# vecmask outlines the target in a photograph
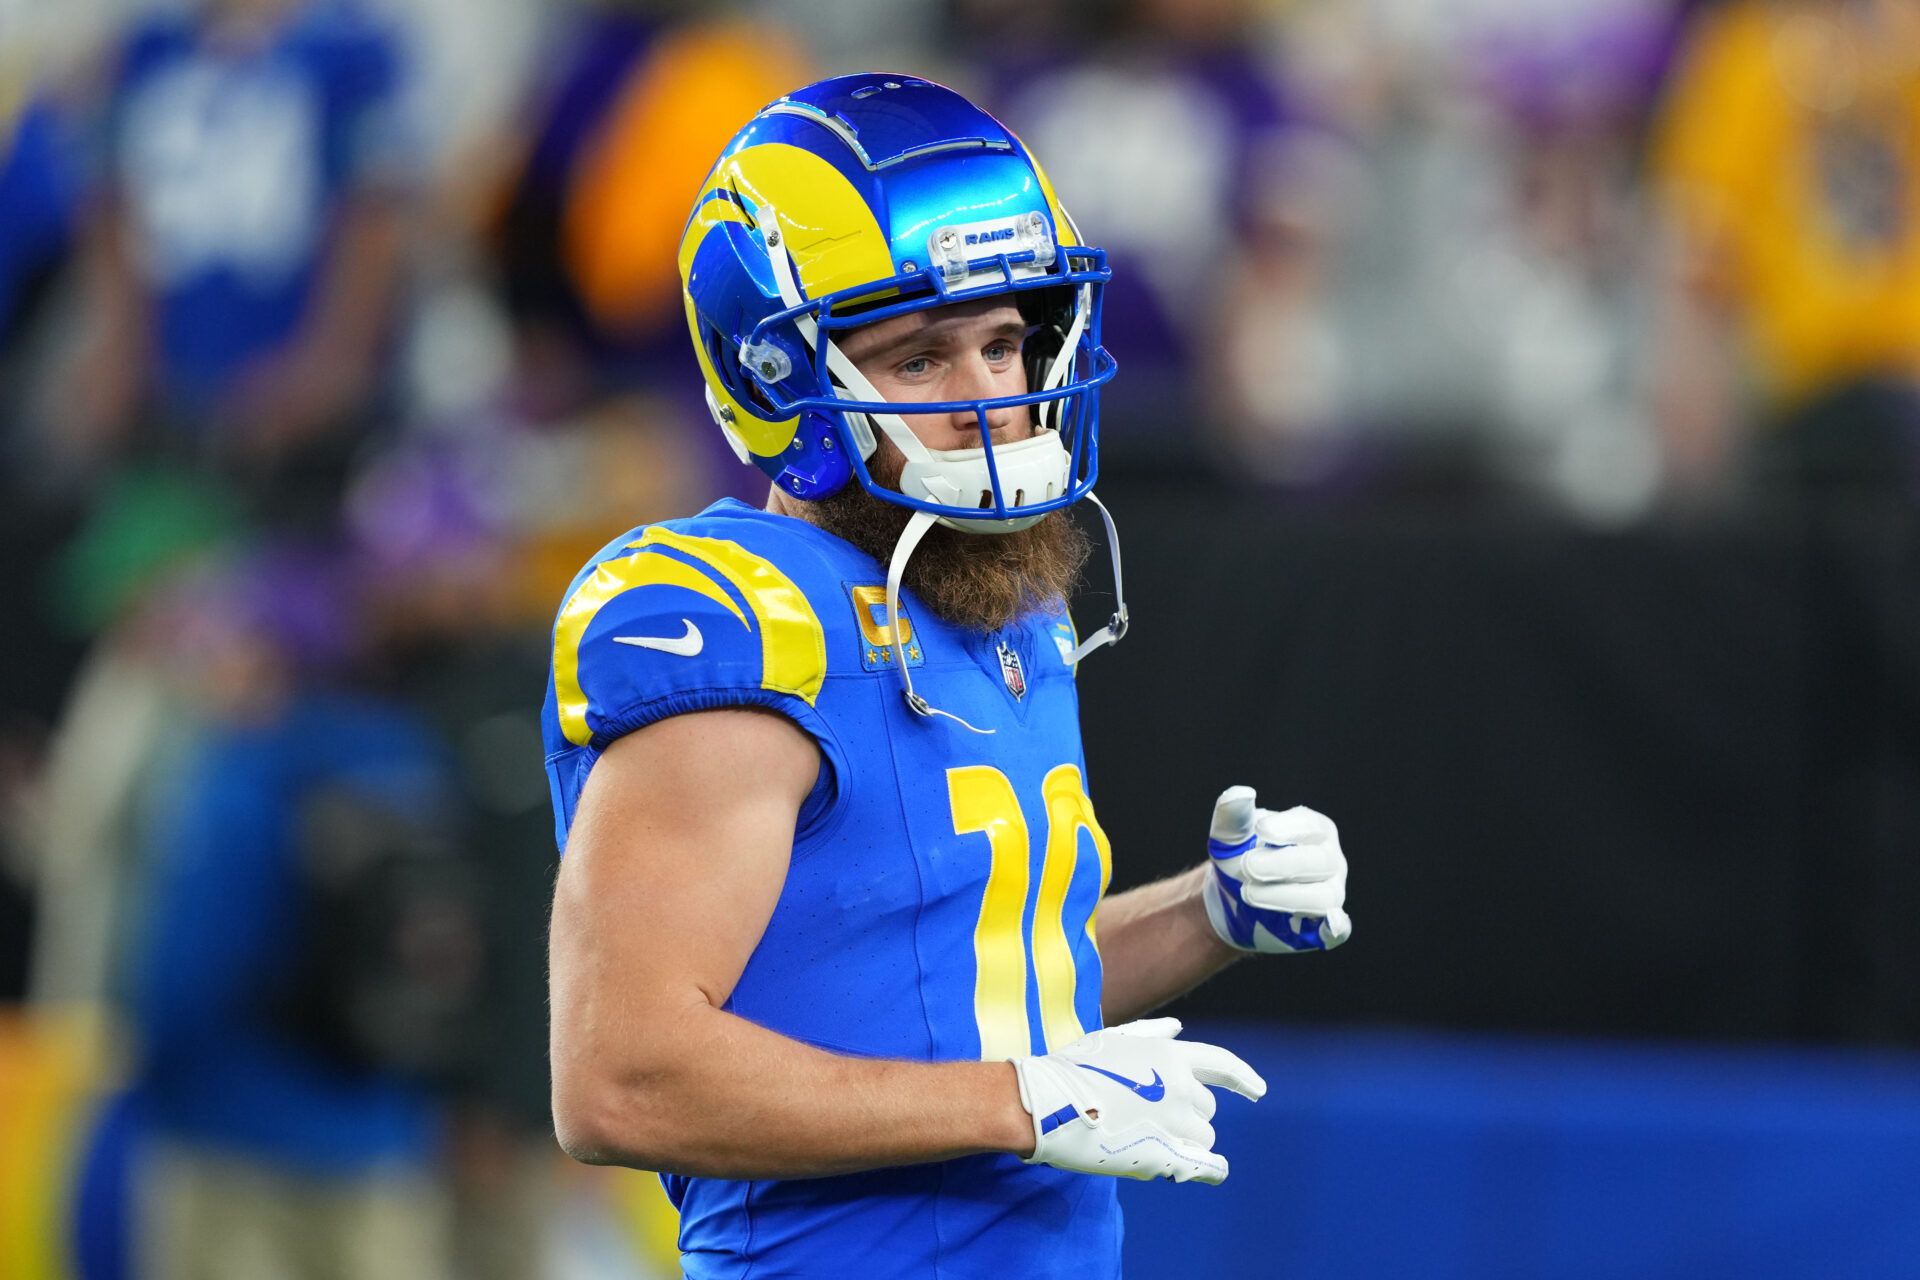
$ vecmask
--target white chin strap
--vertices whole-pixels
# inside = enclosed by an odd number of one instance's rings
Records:
[[[1080,643],[1072,655],[1071,661],[1075,665],[1102,646],[1117,644],[1125,635],[1129,625],[1129,613],[1124,599],[1121,554],[1116,525],[1110,512],[1095,494],[1088,492],[1087,497],[1100,512],[1107,535],[1114,578],[1115,610],[1106,625]]]
[[[913,552],[939,518],[928,512],[915,510],[897,543],[889,565],[886,593],[886,600],[894,664],[902,677],[907,705],[917,715],[928,718],[942,716],[977,734],[989,735],[997,731],[977,727],[958,716],[934,707],[921,695],[914,690],[903,641],[899,605],[900,587],[905,568]]]
[[[928,512],[915,510],[897,543],[889,563],[886,592],[889,631],[894,664],[902,678],[907,705],[917,715],[925,718],[944,717],[974,733],[988,735],[997,730],[979,728],[956,715],[933,706],[914,689],[903,640],[899,604],[901,584],[908,561],[929,530],[942,519]],[[1108,624],[1086,639],[1074,651],[1070,660],[1074,666],[1101,646],[1117,644],[1128,629],[1128,611],[1124,600],[1121,557],[1116,525],[1109,511],[1095,494],[1086,495],[1100,511],[1106,531],[1114,575],[1116,609]]]

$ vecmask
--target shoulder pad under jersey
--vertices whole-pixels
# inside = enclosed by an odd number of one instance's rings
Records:
[[[554,625],[552,670],[553,722],[549,724],[549,752],[572,746],[598,745],[672,714],[724,705],[767,705],[808,720],[826,673],[826,642],[814,605],[779,560],[804,562],[807,552],[766,523],[698,518],[637,529],[601,552],[576,579]],[[758,551],[709,531],[750,532]],[[797,554],[779,554],[789,544]]]

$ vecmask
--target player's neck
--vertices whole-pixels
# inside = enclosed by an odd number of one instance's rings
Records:
[[[777,487],[770,486],[769,493],[764,509],[773,513],[811,522],[809,504],[790,497]]]

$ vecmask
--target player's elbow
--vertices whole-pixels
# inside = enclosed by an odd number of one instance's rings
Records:
[[[653,1157],[657,1144],[644,1117],[644,1108],[631,1090],[618,1089],[605,1082],[569,1078],[556,1071],[551,1101],[557,1143],[570,1158],[589,1165],[619,1165],[649,1170],[662,1167]]]
[[[660,1085],[645,1077],[612,1078],[592,1070],[563,1070],[556,1068],[553,1079],[552,1108],[556,1137],[562,1150],[574,1160],[591,1165],[614,1165],[653,1171],[675,1171],[685,1160],[686,1136],[673,1121],[678,1109]]]
[[[589,1165],[603,1165],[616,1163],[605,1104],[582,1082],[556,1070],[552,1082],[551,1106],[555,1135],[559,1146],[572,1159]]]

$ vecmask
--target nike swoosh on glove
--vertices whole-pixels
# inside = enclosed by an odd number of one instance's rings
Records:
[[[1352,925],[1345,908],[1347,865],[1333,821],[1304,806],[1277,812],[1257,808],[1254,788],[1236,785],[1221,794],[1215,808],[1209,842],[1211,873],[1203,889],[1206,909],[1216,934],[1238,950],[1275,954],[1330,950],[1350,938]]]
[[[1254,1101],[1265,1094],[1266,1083],[1249,1065],[1227,1050],[1210,1044],[1177,1040],[1182,1024],[1172,1017],[1137,1021],[1097,1031],[1047,1055],[1014,1059],[1022,1102],[1034,1120],[1037,1146],[1027,1161],[1075,1171],[1145,1180],[1160,1178],[1218,1184],[1228,1175],[1228,1161],[1213,1151],[1216,1100],[1209,1086],[1229,1088]]]

